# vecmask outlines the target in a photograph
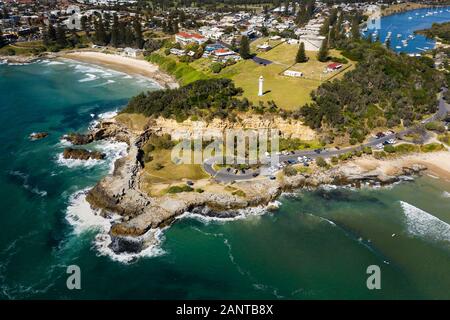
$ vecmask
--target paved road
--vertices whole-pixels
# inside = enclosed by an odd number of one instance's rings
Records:
[[[390,139],[396,138],[396,137],[407,134],[416,128],[412,127],[404,130],[400,132],[384,136],[384,137],[375,139],[369,142],[353,147],[343,148],[345,149],[324,150],[319,154],[311,150],[305,151],[300,150],[288,155],[279,155],[279,161],[282,162],[290,160],[297,160],[298,157],[303,156],[309,157],[314,159],[318,157],[328,158],[339,155],[366,147],[373,147]],[[256,178],[252,175],[256,172],[260,173],[260,170],[253,171],[249,170],[244,174],[240,174],[238,175],[234,174],[234,170],[228,173],[225,169],[218,171],[214,170],[213,168],[216,158],[206,159],[203,165],[204,170],[216,180],[220,182],[226,182],[247,180]],[[422,124],[437,120],[443,120],[450,112],[450,104],[446,103],[442,96],[448,89],[443,88],[439,98],[438,111],[430,117],[423,121]]]
[[[269,65],[273,63],[273,62],[267,59],[262,58],[255,56],[251,59],[256,63],[262,65]]]

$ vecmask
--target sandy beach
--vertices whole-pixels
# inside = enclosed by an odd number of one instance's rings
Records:
[[[347,169],[354,169],[353,166],[357,166],[363,171],[378,171],[388,175],[394,175],[400,168],[417,164],[423,165],[427,167],[430,174],[435,175],[443,179],[450,181],[450,152],[446,151],[441,151],[439,152],[412,154],[407,155],[392,159],[382,160],[378,160],[371,157],[365,157],[353,160],[348,163],[343,165],[344,171],[348,167]]]
[[[129,74],[140,75],[152,79],[165,88],[174,88],[178,87],[178,84],[174,78],[160,70],[157,66],[150,63],[144,60],[131,58],[117,55],[91,51],[78,51],[64,54],[61,57],[99,65]]]

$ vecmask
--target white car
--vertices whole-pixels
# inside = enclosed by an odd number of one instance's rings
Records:
[[[390,139],[386,141],[390,144],[395,144],[396,142],[396,140],[394,139]]]
[[[375,146],[377,149],[383,149],[383,144],[380,143]]]

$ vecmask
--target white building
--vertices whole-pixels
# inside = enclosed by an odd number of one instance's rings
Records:
[[[284,71],[283,75],[291,77],[302,77],[303,75],[303,73],[299,71],[289,70],[285,70],[287,71]]]
[[[301,35],[299,39],[299,41],[304,43],[306,52],[307,51],[319,51],[320,47],[321,47],[323,42],[325,38],[324,36],[306,35]]]
[[[180,32],[174,36],[177,43],[179,43],[183,45],[186,45],[190,43],[196,43],[200,45],[206,42],[207,40],[207,38],[206,38],[201,35],[194,33]]]
[[[141,51],[141,50],[128,47],[123,49],[123,55],[127,57],[136,58]]]

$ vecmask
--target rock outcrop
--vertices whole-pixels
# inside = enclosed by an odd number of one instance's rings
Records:
[[[186,192],[175,194],[169,194],[159,197],[151,197],[140,190],[140,175],[142,167],[140,159],[142,153],[140,149],[154,131],[154,126],[139,135],[128,131],[126,127],[113,121],[103,122],[85,138],[76,139],[72,140],[77,142],[96,140],[102,138],[119,136],[121,140],[129,143],[128,155],[116,161],[113,173],[100,180],[95,187],[90,190],[86,198],[92,207],[100,210],[100,214],[107,216],[112,212],[122,215],[122,219],[112,226],[110,230],[114,248],[129,248],[133,251],[141,245],[137,242],[129,243],[130,237],[139,238],[153,229],[169,225],[180,215],[188,211],[192,211],[211,216],[229,217],[234,215],[236,210],[251,207],[268,204],[279,196],[282,192],[304,187],[315,187],[325,184],[360,186],[364,184],[382,185],[399,181],[405,177],[420,173],[426,167],[419,165],[401,167],[391,175],[381,170],[366,170],[354,167],[350,164],[336,167],[311,174],[299,174],[292,176],[282,176],[275,180],[265,179],[237,182],[236,186],[244,192],[245,196],[234,195],[230,193],[199,192]]]
[[[237,130],[242,129],[278,129],[281,133],[282,137],[287,138],[296,138],[307,141],[316,139],[316,133],[310,128],[304,125],[299,121],[292,121],[276,116],[271,115],[267,116],[257,115],[246,115],[245,118],[235,122],[231,122],[227,120],[223,120],[216,118],[209,122],[203,121],[195,121],[189,120],[179,123],[175,120],[171,119],[167,119],[160,117],[151,121],[151,128],[158,134],[170,134],[174,140],[193,138],[197,138],[201,135],[204,140],[212,138],[221,138],[226,129],[233,129]]]
[[[74,145],[84,145],[100,140],[111,138],[113,138],[117,141],[125,142],[130,144],[129,138],[129,134],[127,130],[121,126],[117,125],[116,121],[110,120],[104,120],[97,125],[92,131],[86,134],[72,133],[63,136],[63,140],[64,139],[68,141]]]
[[[97,160],[101,160],[105,158],[105,154],[98,151],[90,151],[85,149],[65,148],[63,155],[64,159],[88,160],[91,159]]]
[[[39,132],[35,133],[31,133],[30,135],[30,139],[34,141],[35,140],[39,140],[45,138],[49,135],[47,132]]]

